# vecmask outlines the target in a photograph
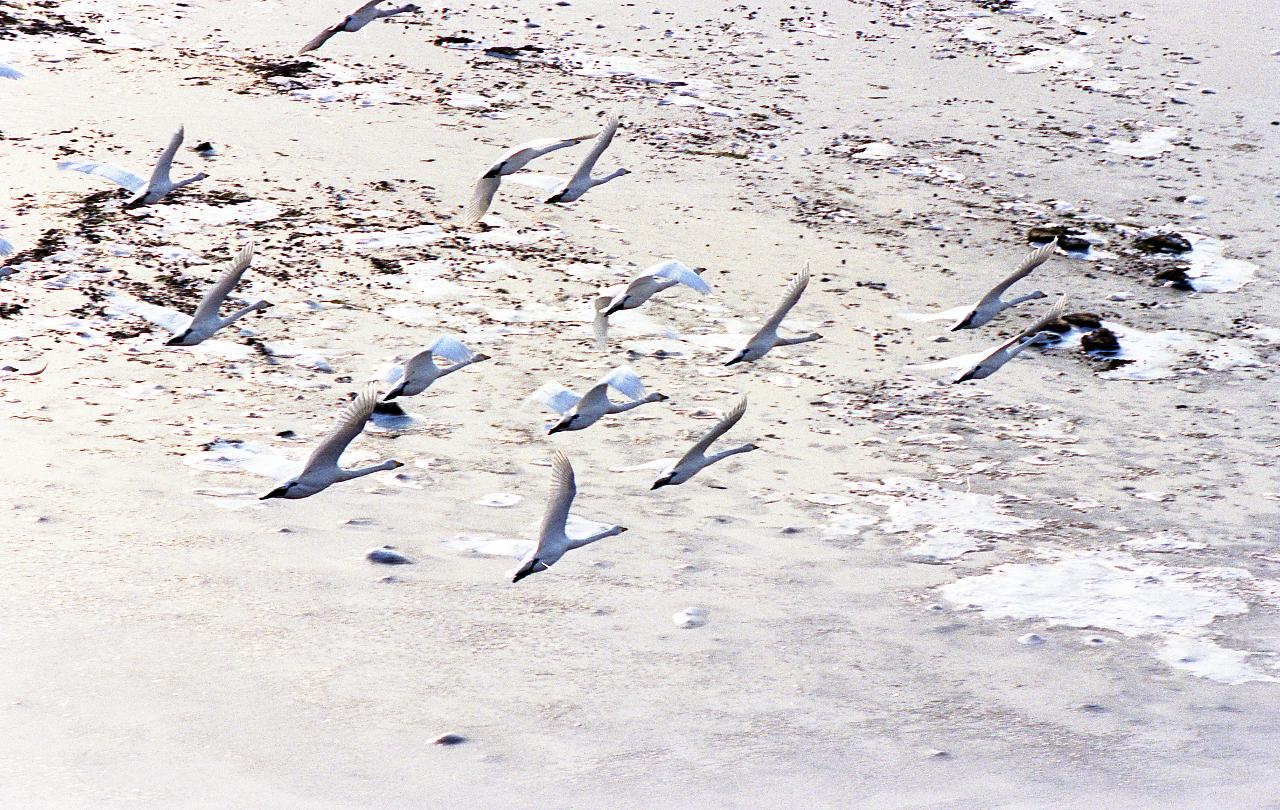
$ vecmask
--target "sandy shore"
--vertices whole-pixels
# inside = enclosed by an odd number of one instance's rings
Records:
[[[1280,793],[1280,566],[1276,446],[1275,197],[1280,38],[1250,3],[1199,4],[1084,0],[920,3],[614,4],[594,0],[427,12],[340,36],[304,60],[290,54],[345,9],[343,3],[209,2],[178,7],[131,1],[3,8],[0,59],[27,76],[0,82],[0,234],[17,249],[0,292],[0,484],[0,652],[0,802],[9,807],[888,807],[1271,807]],[[398,459],[407,465],[294,502],[256,500],[281,464],[301,460],[362,381],[445,332],[494,357],[404,403],[419,419],[410,430],[369,429],[343,461]],[[1027,252],[1030,227],[1059,228],[1088,247],[1057,255],[1022,285],[1069,300],[1120,336],[1120,358],[1088,356],[1075,333],[977,383],[946,385],[955,368],[918,368],[994,346],[1048,306],[1031,301],[973,333],[918,318],[974,300]],[[453,228],[476,174],[511,144],[593,131],[615,109],[625,125],[600,166],[633,171],[567,207],[544,206],[537,188],[505,182],[482,228]],[[513,586],[508,576],[542,516],[554,447],[575,460],[581,517],[630,527]],[[146,305],[188,310],[235,246],[253,238],[259,253],[237,296],[276,304],[197,349],[168,348]],[[551,378],[580,390],[621,362],[669,398],[573,434],[541,435],[549,414],[524,399]],[[53,168],[61,158],[107,160],[145,171],[179,122],[213,157],[182,149],[174,173],[211,175],[159,205],[127,213],[107,181]],[[615,320],[609,353],[593,351],[588,321],[596,292],[668,257],[705,269],[712,295],[674,290]],[[762,447],[657,493],[645,463],[679,453],[742,393],[751,406],[728,440]],[[815,278],[786,325],[825,337],[727,370],[722,357],[756,328],[806,259]],[[1193,251],[1154,256],[1136,244],[1157,232],[1182,234]],[[578,156],[568,149],[531,166],[539,174],[570,174]],[[363,554],[393,544],[416,564],[375,566]],[[671,618],[690,606],[707,610],[706,625],[683,630]],[[528,45],[519,59],[495,58],[484,47]],[[467,737],[459,746],[432,745],[446,731]]]

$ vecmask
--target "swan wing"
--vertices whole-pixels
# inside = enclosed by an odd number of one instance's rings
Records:
[[[501,179],[499,175],[487,173],[477,179],[471,198],[458,221],[459,225],[471,225],[479,221],[487,212],[501,184]]]
[[[702,294],[709,293],[711,289],[709,284],[701,278],[700,273],[675,260],[663,263],[655,268],[651,268],[649,272],[651,275],[673,280],[691,288]]]
[[[546,511],[541,525],[539,545],[553,538],[557,539],[565,536],[565,530],[571,506],[576,495],[576,483],[574,471],[568,458],[562,451],[557,450],[553,456],[552,475],[552,485]]]
[[[306,462],[305,471],[324,468],[337,468],[340,457],[347,447],[363,430],[368,419],[373,412],[381,396],[381,391],[376,383],[367,383],[359,395],[345,407],[337,424],[333,430],[316,448]]]
[[[747,400],[744,396],[684,454],[677,463],[677,467],[689,459],[703,457],[710,446],[740,421],[744,414],[747,406]]]
[[[619,126],[619,117],[615,112],[610,117],[596,139],[590,151],[583,159],[570,182],[577,183],[588,179],[594,169],[595,165],[611,143]]]
[[[771,330],[775,332],[792,308],[798,303],[810,280],[810,268],[807,260],[801,272],[792,282],[787,289],[784,298],[773,314],[769,318],[760,331]]]
[[[66,171],[77,171],[90,175],[103,177],[136,194],[148,185],[145,180],[130,172],[110,164],[72,161],[63,161],[58,163],[58,169]]]
[[[170,142],[160,156],[151,175],[149,186],[154,188],[171,185],[170,171],[172,163],[184,139],[184,127],[180,127],[171,138]]]
[[[251,264],[254,253],[254,244],[251,240],[243,246],[223,274],[210,288],[200,302],[192,319],[197,322],[211,318],[216,318],[222,304],[239,282]]]

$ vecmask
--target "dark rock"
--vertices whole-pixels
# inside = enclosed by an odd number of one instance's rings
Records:
[[[1044,244],[1056,238],[1061,249],[1068,252],[1087,252],[1092,244],[1078,234],[1082,232],[1061,224],[1053,226],[1036,226],[1028,229],[1027,238],[1030,243],[1037,244]]]
[[[1085,328],[1095,329],[1101,326],[1101,319],[1099,315],[1093,313],[1081,312],[1063,314],[1061,320],[1073,326],[1077,326]]]
[[[1158,281],[1165,282],[1165,285],[1176,289],[1188,291],[1194,291],[1194,287],[1192,286],[1184,268],[1176,267],[1162,270],[1155,274],[1154,279]]]
[[[377,403],[373,413],[381,415],[404,417],[409,415],[401,405],[393,401],[385,401]]]
[[[1118,338],[1112,331],[1106,328],[1099,328],[1082,336],[1081,341],[1082,348],[1088,352],[1115,352],[1120,350],[1120,344]]]
[[[397,551],[391,546],[384,546],[370,550],[365,557],[371,562],[388,565],[397,565],[412,564],[414,561]]]
[[[454,733],[445,733],[434,739],[432,743],[436,745],[448,746],[457,745],[467,741],[466,737],[462,735]]]
[[[1063,318],[1058,318],[1040,327],[1042,331],[1054,332],[1060,335],[1071,331],[1072,325]]]
[[[1134,245],[1139,250],[1149,253],[1175,254],[1189,252],[1192,248],[1190,242],[1179,233],[1160,233],[1146,236],[1137,240]]]

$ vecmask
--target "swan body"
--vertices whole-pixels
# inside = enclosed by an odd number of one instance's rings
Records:
[[[689,287],[702,294],[710,293],[710,286],[699,276],[706,268],[692,269],[680,262],[673,260],[657,264],[649,268],[640,276],[632,280],[623,291],[613,296],[598,296],[595,301],[596,314],[593,325],[593,330],[597,347],[602,350],[607,346],[608,317],[616,312],[640,307],[656,294],[681,284]]]
[[[472,197],[458,221],[459,225],[471,225],[480,220],[488,210],[501,184],[501,178],[521,170],[533,160],[555,151],[575,145],[594,136],[587,135],[562,139],[548,138],[531,141],[515,147],[507,152],[497,161],[485,170],[476,181]]]
[[[545,383],[532,397],[552,409],[562,414],[562,418],[548,429],[549,434],[587,429],[606,415],[621,413],[651,402],[665,401],[667,397],[660,393],[646,394],[643,384],[635,373],[627,367],[617,367],[581,396],[554,382]],[[609,388],[614,388],[629,399],[625,403],[615,403],[609,400],[607,393]]]
[[[1047,314],[1007,340],[998,345],[978,359],[976,363],[952,381],[956,383],[989,377],[1032,344],[1044,340],[1058,339],[1059,335],[1055,332],[1045,330],[1046,326],[1060,318],[1064,311],[1067,299],[1063,294]]]
[[[532,574],[544,571],[561,559],[566,552],[580,548],[603,538],[620,534],[628,530],[623,526],[613,525],[598,533],[582,538],[571,538],[567,535],[566,526],[572,504],[577,492],[574,471],[567,457],[563,452],[557,450],[553,456],[552,488],[546,511],[540,528],[538,542],[534,549],[522,559],[512,579],[513,584]]]
[[[822,336],[816,333],[788,338],[778,336],[778,329],[789,312],[798,302],[810,279],[810,269],[807,261],[802,271],[788,287],[783,300],[775,311],[764,324],[750,339],[745,346],[725,362],[726,367],[741,362],[752,362],[761,358],[775,347],[792,345],[819,340]]]
[[[252,312],[264,310],[272,306],[269,302],[261,300],[244,307],[225,318],[219,316],[219,310],[225,300],[239,282],[252,262],[255,243],[249,242],[240,251],[224,273],[208,290],[197,307],[190,324],[182,333],[167,341],[167,345],[178,346],[194,346],[204,341],[220,330]]]
[[[707,455],[706,451],[723,435],[741,420],[747,407],[747,401],[744,396],[720,421],[706,432],[675,464],[667,474],[655,481],[650,489],[657,489],[663,486],[682,484],[707,467],[730,456],[759,449],[755,444],[747,444]]]
[[[978,328],[987,324],[1003,311],[1024,302],[1047,297],[1040,290],[1006,301],[1000,297],[1012,286],[1047,261],[1057,247],[1056,238],[1047,244],[1028,254],[1015,271],[990,290],[950,327],[950,331]]]
[[[352,470],[341,469],[338,465],[340,457],[350,443],[361,433],[380,398],[380,392],[375,383],[370,383],[344,410],[337,426],[316,448],[306,462],[303,470],[299,475],[281,484],[260,498],[264,500],[273,498],[300,499],[316,494],[334,484],[347,481],[377,472],[402,467],[402,463],[395,460],[388,460],[376,465]]]
[[[173,160],[184,139],[184,127],[179,127],[157,162],[148,181],[130,172],[110,164],[73,161],[63,161],[58,164],[59,169],[104,177],[121,186],[134,194],[125,204],[124,208],[135,208],[156,203],[175,190],[208,177],[205,173],[201,172],[189,178],[175,182],[169,177]]]
[[[574,175],[568,181],[545,202],[549,204],[555,204],[576,201],[593,188],[630,173],[627,169],[620,168],[606,175],[598,177],[591,176],[595,165],[611,143],[619,126],[619,117],[615,112],[608,120],[593,144],[592,148],[579,165]]]
[[[414,13],[422,10],[419,6],[411,4],[389,9],[378,8],[382,0],[370,0],[348,13],[341,21],[330,26],[304,45],[297,53],[301,55],[318,49],[339,32],[357,32],[369,24],[379,19],[406,13]]]
[[[401,396],[415,396],[427,390],[436,380],[474,363],[490,359],[488,355],[473,352],[457,339],[446,335],[440,337],[428,347],[415,354],[398,370],[396,383],[382,400],[389,401]],[[434,357],[443,357],[451,363],[443,368],[435,364]]]

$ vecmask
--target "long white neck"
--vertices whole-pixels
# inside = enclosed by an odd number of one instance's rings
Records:
[[[618,169],[599,178],[593,177],[589,179],[592,187],[601,185],[629,173],[627,169]]]
[[[418,10],[417,6],[411,4],[400,7],[386,10],[377,10],[377,18],[385,18],[404,13],[412,12]]]
[[[1025,302],[1045,297],[1044,293],[1038,291],[1015,298],[1003,303],[1005,308],[1012,307]]]
[[[207,178],[207,174],[200,173],[196,175],[173,184],[169,190],[175,190],[196,182]]]
[[[351,470],[347,470],[339,469],[335,477],[335,482],[342,482],[365,476],[377,472],[395,469],[401,466],[400,462],[393,460],[389,460],[373,466]]]
[[[711,464],[734,455],[752,451],[758,449],[756,445],[752,444],[748,444],[729,449],[706,456],[706,463]]]
[[[611,414],[621,413],[633,409],[642,405],[661,400],[662,395],[654,393],[648,395],[642,399],[618,404],[610,404],[608,411]]]
[[[599,533],[582,538],[569,540],[569,549],[575,549],[580,548],[603,538],[617,535],[624,531],[623,527],[615,525]]]
[[[223,328],[233,323],[239,319],[255,311],[264,310],[272,305],[264,300],[260,300],[239,310],[224,318],[220,319],[219,328]]]
[[[775,342],[774,346],[787,346],[815,341],[820,339],[821,335],[814,333],[798,337],[786,338],[778,337]]]

